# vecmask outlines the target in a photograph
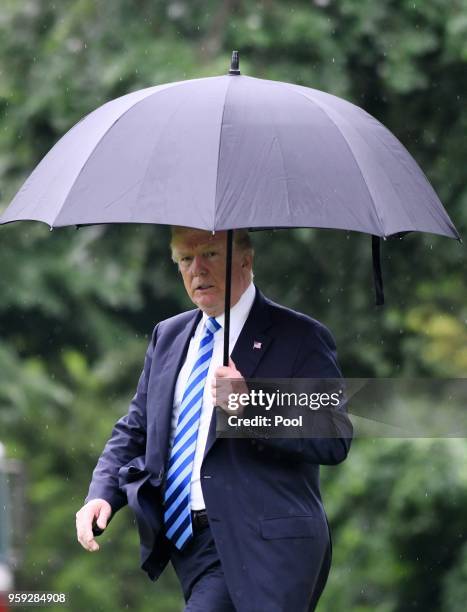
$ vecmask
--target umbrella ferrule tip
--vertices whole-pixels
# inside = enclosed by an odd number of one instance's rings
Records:
[[[229,72],[229,75],[239,75],[241,74],[239,68],[239,52],[235,49],[232,53],[231,64]]]

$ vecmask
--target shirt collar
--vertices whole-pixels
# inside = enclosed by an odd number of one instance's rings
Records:
[[[248,316],[254,301],[256,293],[255,285],[251,281],[250,284],[241,296],[237,303],[230,309],[230,333],[231,337],[238,336]],[[223,313],[214,318],[223,328],[224,326],[225,314]],[[209,317],[207,314],[203,312],[203,324]]]

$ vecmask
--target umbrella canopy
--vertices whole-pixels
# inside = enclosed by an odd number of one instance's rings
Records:
[[[149,223],[183,225],[211,231],[236,228],[307,227],[353,230],[383,237],[410,231],[424,231],[456,238],[460,237],[425,175],[404,147],[381,123],[357,106],[335,96],[306,87],[233,74],[173,83],[140,90],[110,101],[85,117],[60,139],[31,174],[0,219],[0,223],[21,220],[41,220],[52,227],[102,223]]]
[[[207,230],[308,227],[344,229],[372,234],[377,303],[383,303],[378,238],[416,231],[429,232],[459,239],[458,233],[425,175],[401,143],[379,122],[362,109],[336,96],[298,85],[241,76],[238,67],[238,52],[234,52],[229,75],[177,82],[139,90],[106,103],[80,121],[63,136],[33,171],[0,219],[0,224],[21,220],[40,220],[52,227],[106,223],[150,223],[187,226]]]

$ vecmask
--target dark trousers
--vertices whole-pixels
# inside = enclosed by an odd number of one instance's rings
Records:
[[[171,561],[181,584],[186,606],[183,612],[235,612],[235,608],[230,597],[226,584],[222,568],[209,525],[195,531],[194,536],[183,551],[179,551],[171,543]],[[315,585],[309,609],[311,611],[315,609],[326,584],[331,564],[332,549],[330,545],[327,552]]]
[[[205,526],[195,532],[193,539],[189,542],[183,551],[179,551],[172,544],[171,549],[171,560],[181,584],[186,604],[185,612],[236,612],[229,595],[220,561],[209,526]]]

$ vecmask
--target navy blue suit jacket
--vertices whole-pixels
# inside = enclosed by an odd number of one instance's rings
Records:
[[[201,472],[201,483],[210,525],[234,605],[239,611],[310,610],[313,590],[325,556],[330,554],[330,537],[319,489],[319,464],[338,464],[346,458],[351,442],[351,424],[345,416],[348,425],[341,437],[298,439],[215,439],[215,416],[212,420]],[[175,382],[186,355],[190,339],[201,317],[201,310],[194,309],[161,322],[154,329],[137,389],[127,414],[117,422],[94,471],[86,502],[95,498],[107,499],[114,512],[128,503],[135,514],[140,535],[142,566],[152,579],[157,579],[169,560],[168,544],[163,534],[161,485],[165,474]],[[327,328],[314,319],[271,302],[257,290],[254,303],[232,354],[236,366],[245,378],[339,378],[341,374],[336,360],[335,343]],[[255,341],[261,342],[261,350],[252,348]]]

